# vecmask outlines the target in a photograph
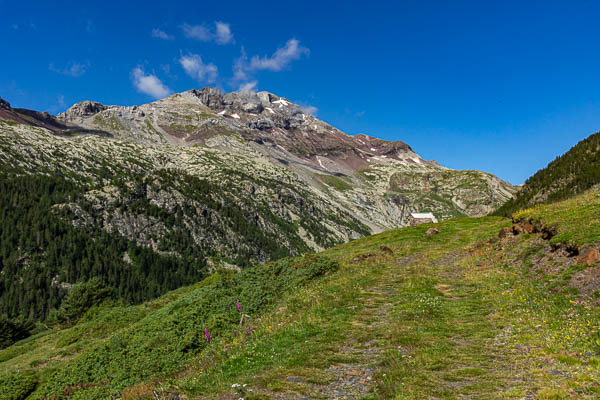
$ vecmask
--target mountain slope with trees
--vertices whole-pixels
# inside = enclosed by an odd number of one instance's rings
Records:
[[[600,213],[599,191],[593,190],[575,198],[523,212],[515,221],[499,217],[463,218],[394,230],[360,239],[315,254],[254,265],[239,272],[223,269],[198,283],[171,292],[141,305],[129,306],[107,300],[91,307],[74,326],[61,324],[0,351],[0,396],[17,400],[60,399],[139,399],[316,398],[486,398],[595,399],[600,392],[600,308],[597,303],[600,290],[600,224],[583,224]],[[70,300],[68,309],[75,310],[79,303]]]
[[[545,167],[537,172],[527,180],[523,186],[517,193],[515,198],[509,200],[498,209],[494,214],[508,216],[517,211],[539,204],[546,204],[566,199],[581,193],[595,185],[600,184],[600,131],[579,142],[563,155],[559,156]]]
[[[224,94],[213,88],[183,92],[146,105],[130,107],[108,106],[88,101],[76,104],[60,116],[13,108],[6,102],[0,102],[0,316],[13,323],[5,336],[17,339],[36,322],[75,321],[77,317],[61,305],[68,293],[93,279],[98,285],[89,288],[90,307],[96,303],[94,293],[128,304],[140,304],[179,287],[197,282],[221,267],[235,270],[262,262],[318,251],[386,229],[406,225],[410,211],[433,211],[439,219],[469,215],[483,215],[510,197],[515,188],[492,175],[478,171],[453,171],[422,159],[406,143],[385,141],[364,135],[350,136],[310,115],[307,111],[285,99],[269,93],[238,92]]]

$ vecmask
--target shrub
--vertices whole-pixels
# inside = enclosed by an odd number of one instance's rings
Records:
[[[57,313],[52,315],[61,323],[72,324],[78,320],[84,313],[92,307],[99,304],[104,300],[112,296],[112,290],[105,287],[99,278],[93,278],[88,281],[79,283],[73,286]]]
[[[0,349],[9,346],[15,342],[28,337],[34,328],[34,324],[30,321],[25,320],[21,318],[17,319],[10,319],[5,316],[0,316]]]
[[[30,374],[15,374],[0,375],[0,398],[4,400],[21,400],[25,399],[34,391],[37,384],[37,380],[35,376]]]

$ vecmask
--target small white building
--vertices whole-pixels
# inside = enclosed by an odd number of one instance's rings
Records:
[[[438,221],[434,214],[430,212],[426,213],[421,213],[411,212],[409,217],[409,221],[411,226],[427,223],[438,223]]]

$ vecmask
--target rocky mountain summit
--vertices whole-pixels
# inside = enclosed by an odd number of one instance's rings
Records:
[[[459,215],[478,216],[487,214],[513,196],[515,188],[492,175],[476,171],[454,171],[424,160],[404,142],[382,140],[362,134],[353,137],[316,118],[305,109],[282,97],[266,92],[243,92],[223,93],[213,87],[175,94],[169,97],[146,105],[129,107],[109,106],[87,101],[77,104],[58,116],[59,121],[94,131],[102,130],[119,139],[154,146],[198,146],[233,153],[244,152],[268,160],[270,164],[290,170],[322,196],[333,200],[375,231],[405,225],[408,210],[434,212],[442,219]]]
[[[10,110],[10,103],[1,98],[0,99],[0,109]]]
[[[225,204],[231,201],[263,230],[281,238],[282,245],[294,253],[304,248],[316,250],[369,233],[406,225],[410,211],[430,211],[440,219],[458,216],[480,216],[488,213],[513,196],[516,188],[490,174],[477,171],[454,171],[423,159],[404,142],[382,140],[362,134],[349,135],[316,118],[304,108],[282,97],[266,92],[243,92],[223,93],[213,87],[176,94],[149,104],[128,107],[104,105],[93,101],[81,101],[57,116],[25,110],[3,109],[0,132],[3,145],[0,157],[30,173],[45,173],[54,170],[94,182],[85,198],[99,214],[91,215],[76,204],[60,206],[77,224],[97,226],[135,240],[140,244],[158,249],[160,239],[175,228],[145,217],[114,211],[113,205],[126,203],[142,193],[146,200],[169,213],[181,212],[183,225],[176,228],[190,231],[196,244],[221,250],[231,258],[248,245],[242,237],[223,243],[210,225],[221,224],[224,235],[234,222],[219,222],[221,213],[184,194],[183,181],[188,177],[201,178],[215,186],[211,199]],[[197,215],[209,215],[211,223],[199,224]],[[178,177],[167,181],[159,178],[164,172]],[[261,260],[269,254],[250,251]],[[289,226],[287,234],[281,231],[282,224]],[[121,175],[124,182],[115,183],[115,177]],[[278,222],[265,218],[265,213],[272,215]]]
[[[5,217],[0,225],[0,237],[5,249],[0,254],[0,265],[5,265],[0,276],[0,311],[8,316],[27,315],[32,319],[44,319],[75,283],[97,277],[127,302],[140,302],[198,280],[215,269],[243,267],[257,261],[265,261],[316,251],[390,228],[408,225],[410,212],[432,212],[438,220],[461,216],[483,216],[513,196],[516,188],[490,174],[477,171],[455,171],[423,159],[405,143],[386,141],[365,135],[349,135],[314,117],[305,109],[284,98],[265,92],[222,93],[212,88],[179,93],[152,103],[133,107],[109,106],[89,101],[80,102],[56,117],[46,113],[14,108],[3,102],[0,111],[0,211]]]

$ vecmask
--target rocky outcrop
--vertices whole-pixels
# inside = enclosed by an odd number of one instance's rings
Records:
[[[10,103],[5,100],[1,98],[0,99],[0,109],[11,110]]]
[[[108,107],[101,104],[101,103],[89,101],[84,101],[74,105],[64,112],[58,115],[58,118],[67,122],[77,121],[82,118],[92,116],[101,112],[107,109]]]

